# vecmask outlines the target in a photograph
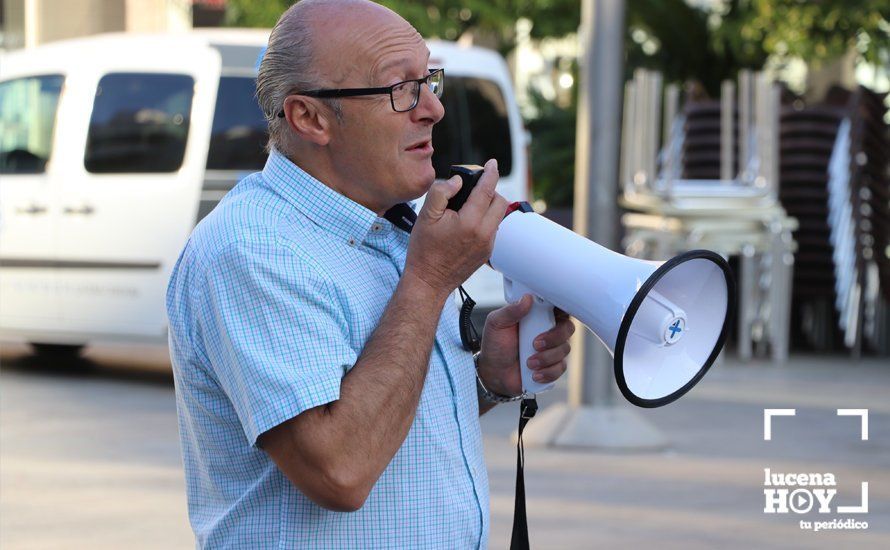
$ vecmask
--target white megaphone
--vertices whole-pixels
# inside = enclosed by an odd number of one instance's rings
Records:
[[[727,336],[729,319],[734,308],[735,283],[726,261],[716,253],[703,250],[687,252],[664,262],[638,260],[611,251],[535,213],[527,203],[515,203],[499,226],[489,265],[504,275],[506,300],[514,302],[527,293],[534,296],[532,310],[520,321],[519,334],[523,389],[526,394],[541,393],[554,385],[535,382],[526,362],[533,353],[532,340],[555,325],[553,308],[557,307],[579,320],[603,342],[613,356],[616,381],[623,395],[631,402],[642,407],[662,406],[682,396],[702,378],[721,350]]]

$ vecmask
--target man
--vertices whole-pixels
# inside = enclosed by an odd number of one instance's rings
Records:
[[[286,11],[274,29],[258,75],[257,96],[269,120],[271,154],[263,171],[242,180],[195,230],[174,269],[167,295],[171,345],[191,523],[201,547],[300,548],[479,548],[488,545],[488,488],[478,416],[493,405],[479,400],[474,359],[461,345],[452,291],[488,259],[507,202],[496,193],[497,163],[490,160],[478,185],[459,213],[446,209],[447,200],[459,190],[459,179],[433,183],[431,130],[445,113],[434,90],[441,90],[441,73],[429,72],[429,53],[420,35],[396,13],[365,0],[304,0]],[[532,306],[529,296],[488,316],[477,362],[479,380],[490,393],[512,396],[521,392],[517,347],[517,322]],[[555,328],[539,337],[536,376],[547,383],[563,374],[572,322],[562,316]],[[381,217],[391,206],[420,197],[429,193],[410,236]],[[319,90],[382,88],[334,99]]]

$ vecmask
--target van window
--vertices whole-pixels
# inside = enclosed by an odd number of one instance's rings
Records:
[[[221,77],[218,91],[207,163],[207,169],[232,170],[259,170],[264,166],[266,158],[264,150],[267,140],[267,123],[255,97],[255,79],[251,77]]]
[[[512,169],[512,146],[507,106],[500,88],[494,81],[478,78],[446,76],[445,90],[442,99],[446,115],[433,129],[433,144],[434,148],[433,163],[437,178],[447,178],[451,164],[482,164],[490,158],[497,158],[501,177],[509,175]]]
[[[467,144],[468,149],[467,158],[471,158],[473,163],[482,164],[489,158],[497,158],[499,175],[507,176],[512,170],[512,155],[509,119],[505,100],[498,85],[494,81],[468,77],[465,81],[465,93],[469,123],[470,138]]]
[[[97,87],[86,145],[85,168],[94,173],[140,173],[173,172],[179,169],[184,157],[194,85],[194,79],[188,75],[162,74],[114,73],[103,76]]]
[[[24,174],[44,172],[51,153],[57,107],[64,79],[63,75],[42,75],[15,79],[0,83],[0,174]]]
[[[462,127],[461,122],[461,105],[459,88],[462,88],[459,77],[451,77],[446,74],[446,82],[441,99],[445,112],[443,118],[433,126],[432,139],[434,150],[432,161],[437,178],[444,179],[448,178],[451,164],[467,164],[471,162],[465,159],[461,144],[463,137],[461,133]]]

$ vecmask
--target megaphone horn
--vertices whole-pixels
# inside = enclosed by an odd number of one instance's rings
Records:
[[[533,381],[526,362],[533,353],[532,342],[536,336],[554,326],[553,306],[557,307],[575,317],[601,340],[613,355],[616,381],[622,393],[630,402],[642,407],[657,407],[670,403],[686,393],[704,376],[721,350],[727,337],[729,320],[735,307],[735,282],[727,263],[719,254],[705,250],[695,250],[681,254],[665,262],[639,260],[613,252],[535,213],[527,203],[515,203],[499,226],[489,265],[504,275],[506,299],[513,302],[530,292],[535,298],[532,310],[520,321],[520,356],[524,392],[531,394],[551,389],[552,385]]]

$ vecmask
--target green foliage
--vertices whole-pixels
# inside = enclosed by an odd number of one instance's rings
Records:
[[[512,2],[501,0],[488,1],[478,0],[432,0],[422,3],[403,0],[381,0],[380,3],[400,14],[424,36],[455,40],[470,29],[491,34],[501,47],[511,41],[515,16],[509,8]]]
[[[816,65],[844,54],[852,48],[856,48],[865,59],[873,63],[880,62],[880,55],[890,49],[890,0],[822,0],[818,1],[784,0],[736,0],[731,3],[735,16],[732,25],[723,24],[715,31],[716,35],[723,36],[735,50],[744,49],[746,44],[761,43],[766,52],[782,56],[796,56]]]
[[[424,36],[455,40],[468,30],[472,30],[494,40],[496,49],[505,55],[515,47],[515,22],[523,16],[535,22],[531,33],[533,38],[564,36],[577,30],[580,16],[580,0],[431,0],[422,4],[409,0],[380,0],[381,4],[386,5],[404,17]]]
[[[494,39],[497,49],[506,54],[513,48],[515,37],[514,32],[516,20],[523,16],[535,22],[531,37],[563,36],[577,30],[580,18],[581,0],[431,0],[421,3],[411,0],[379,0],[379,3],[397,12],[414,26],[425,37],[455,40],[468,30],[472,29]],[[293,4],[294,0],[228,0],[226,24],[230,26],[271,28],[286,9]]]
[[[566,108],[561,108],[532,91],[531,101],[539,112],[539,116],[527,122],[527,129],[532,133],[531,149],[530,153],[535,197],[544,199],[550,207],[568,207],[572,205],[574,184],[576,109],[576,101]]]
[[[581,0],[527,0],[515,2],[522,6],[520,10],[521,15],[531,20],[534,24],[531,31],[531,37],[535,39],[550,37],[561,37],[577,31],[580,24],[581,10]]]
[[[739,0],[729,0],[725,14],[720,18],[715,18],[715,14],[690,6],[683,0],[628,0],[626,51],[627,55],[625,65],[628,79],[635,68],[646,68],[661,71],[666,82],[698,81],[712,96],[718,94],[722,80],[734,78],[738,70],[743,68],[758,69],[765,63],[768,53],[760,42],[739,40],[738,27],[744,22],[740,20],[743,15],[737,6]],[[656,51],[647,54],[633,36],[641,31],[650,37],[658,46]],[[734,29],[717,33],[712,27],[714,20],[719,20],[719,28]]]
[[[535,22],[531,32],[532,38],[561,37],[576,31],[580,20],[581,0],[431,0],[422,4],[409,0],[381,0],[380,2],[403,16],[425,36],[449,39],[456,39],[467,30],[472,29],[494,38],[500,51],[507,54],[514,46],[516,21],[523,17]]]
[[[294,0],[227,0],[226,9],[226,25],[236,27],[261,28],[272,28],[285,10],[295,3]]]
[[[711,12],[690,6],[683,0],[627,0],[626,22],[629,30],[642,29],[660,45],[656,53],[646,54],[628,34],[628,68],[644,66],[661,69],[669,80],[696,77],[709,88],[741,67],[759,68],[768,54],[795,55],[809,61],[823,61],[840,55],[856,46],[869,61],[878,62],[880,51],[890,49],[890,0],[728,0]],[[402,15],[426,37],[456,39],[470,28],[494,38],[503,53],[513,48],[515,22],[522,16],[533,21],[532,38],[561,37],[576,31],[580,22],[581,0],[432,0],[422,3],[411,0],[380,0],[382,4]],[[228,0],[227,25],[271,28],[293,0]]]

